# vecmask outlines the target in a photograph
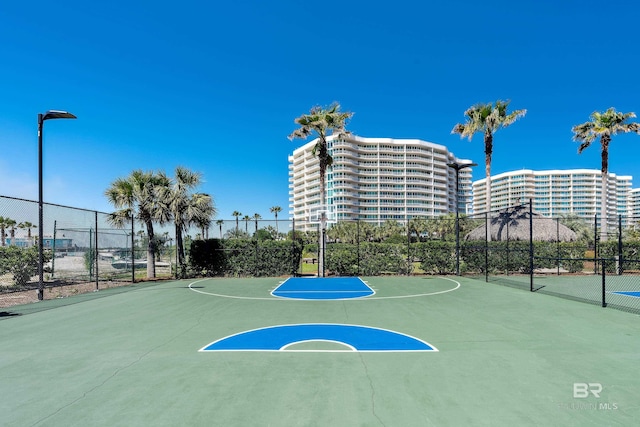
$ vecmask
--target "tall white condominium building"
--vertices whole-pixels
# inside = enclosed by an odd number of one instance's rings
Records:
[[[640,188],[636,188],[629,191],[629,209],[628,213],[634,223],[638,227],[640,220]]]
[[[445,146],[414,139],[365,138],[353,135],[343,140],[328,137],[328,150],[333,159],[333,165],[326,172],[326,208],[320,204],[319,161],[312,152],[316,139],[296,149],[289,157],[289,174],[290,214],[298,224],[310,229],[316,212],[321,209],[327,211],[329,219],[335,221],[361,220],[378,224],[391,220],[405,223],[412,218],[433,218],[456,210],[456,173],[447,163],[470,163],[470,161],[457,159]],[[460,213],[465,213],[470,206],[472,173],[470,168],[463,168],[459,174],[459,191],[458,204]]]
[[[527,202],[532,199],[534,211],[548,217],[556,217],[566,214],[574,214],[585,219],[593,220],[596,214],[601,215],[601,170],[575,169],[573,170],[549,170],[543,171],[521,170],[502,173],[491,177],[491,211],[498,210]],[[628,216],[629,196],[632,184],[632,176],[619,176],[608,173],[607,210],[608,223],[617,222],[618,215]],[[475,213],[486,212],[486,178],[473,182],[473,208]]]

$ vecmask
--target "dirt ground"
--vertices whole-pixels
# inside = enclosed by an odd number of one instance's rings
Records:
[[[45,287],[43,295],[45,300],[68,297],[82,293],[93,292],[96,287],[95,282],[51,287]],[[36,289],[26,291],[0,294],[0,308],[4,308],[19,305],[33,303],[38,301],[38,291]],[[105,289],[114,287],[130,285],[130,282],[101,282],[99,284],[99,289]]]
[[[87,274],[84,257],[77,255],[75,256],[67,256],[55,259],[55,264],[56,278],[60,278],[64,281],[67,277],[77,277],[78,274]],[[44,298],[46,300],[66,297],[82,293],[93,292],[95,289],[95,281],[76,284],[60,286],[55,286],[45,283]],[[0,293],[0,308],[17,305],[33,303],[38,301],[36,289],[19,292],[4,292]],[[117,273],[120,270],[114,269],[110,260],[99,260],[99,267],[101,274]],[[132,282],[124,281],[99,281],[99,288],[104,289],[128,285]],[[0,286],[9,287],[13,284],[13,280],[10,274],[0,275]],[[159,275],[170,275],[171,271],[170,266],[166,267],[161,263],[159,268],[157,263],[156,270]],[[37,281],[37,276],[30,279]],[[51,261],[47,266],[51,269]]]

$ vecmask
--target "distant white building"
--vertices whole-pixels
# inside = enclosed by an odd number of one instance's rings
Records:
[[[635,223],[640,221],[640,188],[636,188],[629,191],[628,206],[629,206],[628,211],[629,216],[635,219]]]
[[[590,169],[556,170],[536,171],[525,169],[502,173],[491,177],[491,211],[498,210],[532,200],[534,211],[548,217],[555,217],[566,214],[574,214],[586,220],[593,220],[596,215],[600,216],[601,194],[601,171]],[[607,183],[608,187],[607,214],[609,224],[617,223],[618,215],[628,216],[629,204],[632,181],[632,176],[619,176],[609,172]],[[485,212],[486,194],[485,179],[473,181],[473,208],[475,212]],[[640,214],[640,202],[637,210]]]
[[[333,137],[328,137],[328,150],[333,159],[333,164],[326,173],[326,207],[320,206],[319,161],[312,152],[316,139],[296,149],[289,157],[289,174],[290,216],[298,223],[311,227],[310,221],[318,210],[326,210],[333,221],[358,220],[379,224],[392,220],[404,223],[413,218],[430,218],[456,211],[456,172],[446,164],[454,162],[471,163],[467,160],[458,159],[444,146],[415,139],[365,138],[354,135],[340,141]],[[470,202],[472,173],[471,168],[463,168],[459,174],[459,189],[458,206],[461,213],[465,213]]]

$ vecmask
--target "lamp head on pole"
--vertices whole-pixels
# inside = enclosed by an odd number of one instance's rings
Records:
[[[42,114],[42,121],[48,120],[51,119],[76,119],[77,117],[71,113],[65,111],[55,110],[50,110]]]
[[[55,119],[76,119],[76,116],[66,111],[50,110],[43,114],[41,113],[38,114],[38,205],[39,209],[38,220],[38,274],[39,278],[38,289],[38,300],[43,300],[44,284],[44,271],[43,242],[44,240],[43,231],[43,176],[42,171],[43,167],[42,132],[44,120]]]
[[[451,163],[447,163],[447,166],[452,168],[457,171],[469,167],[474,167],[478,165],[475,163],[467,163],[449,162]]]

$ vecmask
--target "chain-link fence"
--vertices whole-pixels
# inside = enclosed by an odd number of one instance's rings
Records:
[[[618,216],[615,221],[609,218],[606,233],[599,228],[601,223],[597,217],[586,220],[573,215],[567,215],[557,218],[548,218],[535,214],[527,204],[492,213],[480,215],[475,218],[480,225],[466,236],[462,256],[468,264],[467,273],[484,273],[486,282],[493,282],[539,292],[632,311],[640,311],[640,235],[637,230],[638,218]]]
[[[434,219],[413,218],[405,224],[394,221],[373,224],[362,221],[343,221],[327,226],[325,256],[327,274],[347,275],[414,274],[460,274],[510,286],[633,311],[640,311],[640,235],[637,218],[619,216],[615,221],[610,218],[606,235],[602,232],[598,218],[584,220],[574,215],[568,215],[557,218],[546,218],[531,211],[530,203],[493,213],[458,217],[449,215]],[[314,262],[318,253],[318,228],[307,238],[303,262]]]
[[[319,256],[323,252],[326,275],[357,276],[426,274],[435,275],[464,275],[517,287],[630,310],[640,310],[640,218],[618,217],[617,222],[609,217],[607,230],[604,234],[597,217],[586,220],[573,216],[546,218],[532,212],[530,203],[489,214],[462,216],[451,214],[436,218],[413,218],[407,221],[390,220],[378,223],[363,221],[341,221],[330,223],[323,232],[318,224],[285,220],[263,220],[259,215],[238,217],[230,220],[215,220],[205,229],[190,228],[183,236],[189,275],[264,276],[319,275]],[[70,283],[112,281],[133,281],[147,277],[149,240],[144,228],[136,223],[134,229],[118,229],[109,223],[107,213],[44,204],[45,279],[47,286]],[[37,238],[38,206],[36,202],[0,196],[0,223],[2,235],[0,253],[0,289],[4,292],[34,288],[37,284]],[[152,259],[158,277],[178,277],[175,233],[172,228],[156,226]],[[324,252],[319,250],[321,232],[325,234]],[[15,266],[31,266],[20,270]]]
[[[147,251],[148,239],[141,230],[116,228],[109,222],[107,213],[45,203],[43,205],[43,229],[39,230],[38,203],[23,199],[0,196],[0,292],[12,292],[38,288],[39,283],[38,256],[38,236],[42,231],[44,255],[44,283],[46,287],[91,282],[99,289],[100,282],[111,281],[135,281],[136,277],[143,278],[147,263]],[[157,276],[171,277],[175,250],[171,245],[172,240],[166,232],[157,235],[157,250],[154,258]]]
[[[601,284],[621,282],[614,278],[614,272],[629,283],[621,289],[631,289],[636,282],[633,275],[640,270],[640,232],[635,230],[639,222],[636,218],[609,219],[606,238],[603,242],[598,218],[585,220],[569,215],[558,218],[546,218],[531,212],[530,203],[493,213],[472,216],[451,214],[436,218],[413,218],[407,221],[390,220],[376,223],[365,221],[341,221],[329,223],[325,231],[324,250],[320,251],[321,225],[303,221],[265,220],[257,216],[242,216],[229,220],[214,220],[209,229],[195,231],[196,240],[202,237],[218,241],[203,253],[217,253],[215,260],[209,259],[194,274],[241,276],[319,275],[319,257],[323,252],[326,275],[355,276],[426,274],[439,275],[461,274],[530,290],[550,293],[606,305],[603,295],[613,297],[615,302],[608,304],[631,309],[640,308],[640,299],[630,294],[615,294],[615,288],[603,288]],[[585,285],[570,286],[571,281]],[[564,283],[559,286],[552,285],[553,281]]]
[[[248,217],[229,220],[214,220],[208,229],[200,230],[196,235],[196,239],[190,243],[188,251],[190,275],[245,277],[288,276],[300,274],[301,270],[302,247],[307,233],[298,232],[294,234],[294,222],[285,220],[266,220]],[[199,238],[205,236],[204,240]]]

